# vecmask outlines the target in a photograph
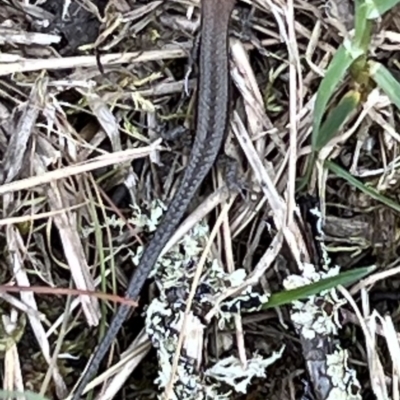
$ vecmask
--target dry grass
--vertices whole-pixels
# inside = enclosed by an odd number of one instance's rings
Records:
[[[154,198],[168,202],[174,193],[187,158],[187,146],[180,140],[166,141],[164,134],[180,127],[193,129],[196,71],[185,79],[194,34],[199,24],[196,2],[187,0],[151,1],[99,1],[81,0],[88,12],[71,8],[68,22],[56,20],[47,29],[42,22],[68,1],[40,1],[34,6],[18,0],[0,0],[0,103],[1,201],[2,284],[34,287],[34,293],[22,290],[18,296],[2,293],[4,367],[3,388],[45,394],[50,398],[65,398],[72,389],[112,315],[117,304],[101,302],[94,295],[66,296],[58,288],[122,294],[133,267],[129,251],[148,241],[152,234],[132,225],[130,202],[148,210]],[[328,16],[322,2],[315,0],[239,0],[232,19],[231,72],[233,84],[231,128],[223,151],[238,160],[247,195],[229,199],[217,167],[185,220],[163,253],[205,217],[216,230],[213,250],[230,270],[243,265],[263,290],[281,291],[282,281],[306,247],[294,215],[296,205],[295,180],[302,175],[308,154],[315,96],[322,74],[352,23],[349,12],[329,3]],[[394,387],[396,394],[400,367],[400,351],[395,342],[399,338],[398,217],[394,211],[362,194],[332,173],[325,181],[326,232],[333,259],[345,270],[361,265],[377,264],[378,272],[343,293],[352,304],[343,310],[342,346],[350,350],[350,365],[357,370],[365,399]],[[268,370],[268,377],[255,382],[246,398],[299,399],[308,379],[300,345],[288,317],[288,308],[237,318],[229,351],[245,360],[247,351],[271,352],[286,344],[285,356]],[[358,120],[354,118],[336,140],[332,157],[350,172],[395,201],[398,197],[398,172],[394,166],[399,152],[398,113],[389,103],[375,105]],[[113,376],[107,393],[120,392],[120,398],[151,398],[157,363],[146,336],[141,331],[143,323],[138,312],[132,317],[103,370],[91,387]],[[375,57],[396,73],[400,20],[394,11],[383,20],[371,48]],[[274,225],[284,236],[269,234],[267,222]],[[154,293],[146,288],[141,303],[146,304]],[[337,94],[347,91],[351,82],[346,79]],[[212,342],[214,336],[212,328],[208,333]]]

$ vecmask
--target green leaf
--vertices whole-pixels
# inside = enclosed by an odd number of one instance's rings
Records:
[[[346,122],[350,116],[360,103],[360,94],[355,91],[350,91],[343,97],[339,103],[330,113],[321,127],[319,136],[316,139],[313,145],[313,151],[320,151],[337,133]]]
[[[263,309],[271,308],[288,304],[296,300],[305,299],[313,295],[317,295],[323,291],[331,289],[339,285],[346,286],[358,281],[372,272],[376,268],[374,266],[368,267],[360,268],[340,273],[336,276],[323,279],[317,282],[295,289],[283,291],[278,293],[272,294],[267,303],[263,304]]]
[[[368,51],[371,40],[372,21],[367,19],[367,15],[371,6],[363,0],[355,0],[355,30],[354,43],[356,47],[363,49],[365,55]]]
[[[312,152],[307,162],[306,170],[304,176],[296,182],[296,191],[298,192],[303,190],[309,182],[317,156],[317,153],[331,140],[347,121],[360,102],[360,94],[355,91],[350,91],[343,97],[339,103],[330,113],[323,124],[320,130],[320,134],[316,137],[312,147]]]
[[[388,11],[396,6],[400,1],[400,0],[367,0],[366,2],[368,5],[368,11],[366,15],[367,19],[376,19],[382,16]]]
[[[28,400],[47,400],[49,399],[38,394],[28,391],[23,392],[14,391],[10,391],[0,390],[0,399],[11,399],[24,398]]]
[[[354,61],[363,54],[362,50],[353,46],[350,42],[346,41],[341,45],[333,57],[333,58],[319,87],[315,102],[312,138],[312,147],[315,148],[315,144],[321,141],[320,136],[320,126],[329,101],[335,93],[335,90],[344,77]]]
[[[333,162],[326,159],[324,165],[337,175],[340,178],[344,179],[352,185],[371,197],[372,198],[382,203],[396,211],[400,213],[400,204],[386,197],[381,194],[375,189],[371,187],[365,185],[360,181],[353,176],[347,171],[342,168]]]
[[[389,98],[396,106],[400,110],[400,85],[399,83],[390,72],[388,69],[381,64],[373,61],[369,61],[370,70],[370,74],[371,78],[375,81],[378,86]]]

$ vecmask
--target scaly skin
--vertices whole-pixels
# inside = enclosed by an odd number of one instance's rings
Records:
[[[165,246],[181,221],[191,201],[215,162],[223,141],[228,121],[229,81],[228,25],[235,0],[202,0],[200,53],[199,60],[199,79],[196,136],[189,160],[180,186],[152,239],[144,251],[140,263],[130,280],[126,293],[126,297],[133,300],[137,299],[148,276]],[[94,354],[71,400],[79,400],[86,386],[97,371],[100,364],[119,331],[129,312],[130,306],[122,304],[118,309],[105,335]]]

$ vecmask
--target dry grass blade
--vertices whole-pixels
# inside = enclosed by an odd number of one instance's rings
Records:
[[[248,398],[295,399],[313,397],[327,399],[321,391],[340,390],[356,377],[362,391],[350,399],[399,397],[400,326],[398,321],[400,232],[398,193],[400,185],[399,67],[397,56],[400,39],[399,0],[244,0],[236,1],[230,28],[231,115],[223,153],[237,161],[241,192],[233,197],[217,165],[204,184],[162,254],[135,308],[98,374],[87,387],[99,399],[125,398],[146,399],[173,393],[177,397],[236,399]],[[30,1],[0,0],[0,201],[1,286],[25,288],[18,293],[1,293],[0,322],[0,350],[5,349],[3,389],[41,393],[52,399],[67,399],[112,318],[116,300],[123,294],[131,274],[178,187],[187,162],[196,114],[197,59],[193,47],[202,0],[132,0]],[[346,290],[327,290],[282,306],[282,296],[291,278],[305,291],[325,273],[336,278],[338,269],[351,275],[367,265],[377,266],[373,273]],[[336,383],[319,374],[316,365],[328,369],[328,361],[344,374]],[[306,196],[298,196],[298,184],[314,156]],[[279,307],[261,309],[272,293],[280,300]],[[71,288],[102,292],[101,300],[87,292],[72,297]],[[303,215],[306,208],[319,215],[317,226]],[[326,350],[317,364],[309,356],[315,348]],[[322,329],[311,339],[309,327],[312,319]],[[320,212],[313,208],[316,195],[320,197]],[[321,324],[333,329],[324,337]]]
[[[85,68],[97,66],[98,61],[104,66],[113,66],[128,63],[141,63],[160,60],[182,58],[186,56],[186,52],[181,46],[169,49],[144,52],[131,52],[102,55],[99,60],[96,56],[87,56],[71,57],[47,59],[22,59],[16,62],[0,63],[0,76],[4,76],[15,73],[22,73],[46,70],[64,70],[70,68]]]

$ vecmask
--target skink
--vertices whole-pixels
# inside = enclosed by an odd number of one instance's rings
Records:
[[[229,81],[228,27],[235,0],[202,0],[201,15],[201,39],[200,44],[196,134],[194,143],[188,163],[180,186],[168,208],[152,239],[146,248],[138,266],[129,282],[125,297],[131,299],[137,299],[148,276],[160,255],[163,249],[181,221],[191,201],[215,162],[223,141],[228,123]],[[118,309],[105,335],[95,352],[78,386],[73,395],[72,400],[79,400],[86,386],[97,371],[100,364],[119,331],[129,312],[131,306],[121,305]]]

